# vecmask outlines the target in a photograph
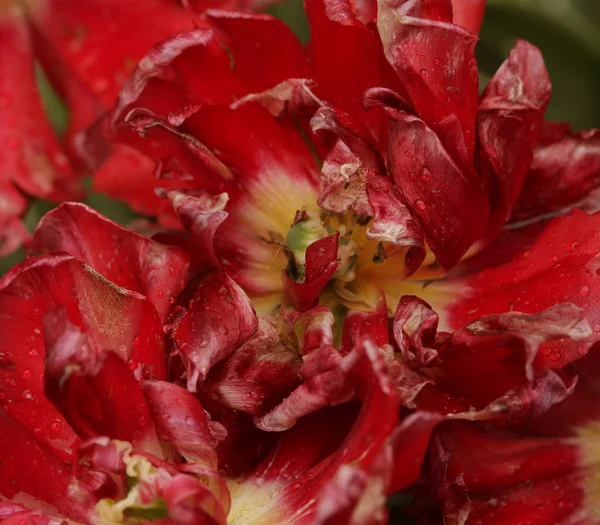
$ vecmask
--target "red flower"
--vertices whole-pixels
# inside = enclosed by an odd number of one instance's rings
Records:
[[[84,523],[130,523],[135,518],[160,518],[171,524],[214,523],[382,523],[385,519],[385,496],[416,481],[431,432],[440,417],[426,412],[398,419],[399,399],[394,389],[385,350],[365,337],[343,353],[333,347],[330,312],[323,308],[279,319],[258,319],[243,291],[224,272],[211,272],[187,281],[189,257],[182,249],[163,245],[119,227],[83,205],[66,204],[44,217],[34,235],[32,249],[37,253],[9,272],[0,283],[0,335],[1,339],[0,428],[2,435],[0,493],[13,503],[0,505],[3,515],[43,520],[39,512]],[[197,395],[179,386],[181,376]]]
[[[163,234],[161,240],[194,249],[194,268],[223,267],[248,294],[259,314],[268,316],[290,305],[301,312],[320,304],[342,313],[345,309],[375,311],[382,290],[391,315],[403,295],[415,295],[429,302],[440,317],[442,330],[462,328],[483,315],[518,311],[533,315],[566,301],[585,309],[585,318],[595,327],[596,275],[587,268],[598,251],[586,232],[595,231],[598,217],[579,213],[558,219],[544,229],[545,221],[582,203],[591,212],[593,186],[600,161],[595,130],[574,135],[567,128],[543,122],[551,87],[538,49],[520,40],[480,97],[474,53],[476,36],[453,23],[450,1],[378,3],[377,25],[361,23],[348,4],[332,5],[315,0],[306,4],[313,42],[305,50],[283,24],[270,17],[213,12],[206,15],[212,27],[183,33],[156,46],[129,80],[107,124],[112,139],[139,149],[157,161],[155,182],[136,171],[132,178],[148,189],[133,196],[112,177],[117,166],[109,163],[95,175],[100,185],[148,212],[165,213],[150,190],[167,185],[159,194],[168,198],[188,234]],[[595,332],[578,344],[544,343],[537,363],[556,369],[584,354],[597,338]],[[542,202],[536,189],[549,182],[560,190],[547,190]],[[309,121],[314,132],[311,149],[305,140]],[[314,159],[315,149],[323,161],[320,176]],[[344,41],[344,53],[335,48]]]

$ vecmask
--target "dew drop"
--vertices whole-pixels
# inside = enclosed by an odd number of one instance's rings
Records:
[[[415,202],[415,206],[420,210],[425,210],[427,206],[426,205],[423,201],[419,199]]]
[[[580,294],[582,297],[586,297],[589,295],[590,291],[589,286],[585,285],[582,285],[579,290]]]
[[[421,178],[424,182],[428,182],[431,181],[432,177],[432,175],[428,168],[424,168],[421,174]]]
[[[24,379],[28,379],[31,377],[32,373],[30,369],[25,369],[22,373],[22,378]]]
[[[158,292],[158,296],[160,299],[164,298],[165,295],[163,290],[161,289],[159,289]]]
[[[427,78],[429,74],[428,70],[425,68],[423,68],[420,70],[420,74],[423,79]]]
[[[174,276],[176,272],[175,273],[175,269],[172,267],[170,267],[169,270],[170,275],[173,276]]]
[[[63,427],[63,426],[61,422],[57,420],[58,421],[54,421],[51,425],[51,428],[53,432],[58,433],[62,431]]]

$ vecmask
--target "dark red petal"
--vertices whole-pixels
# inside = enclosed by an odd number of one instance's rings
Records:
[[[533,246],[506,264],[483,271],[475,276],[464,278],[460,283],[461,295],[449,310],[448,323],[454,327],[463,326],[486,314],[516,311],[534,314],[561,303],[569,302],[581,307],[593,331],[591,335],[582,341],[574,342],[566,339],[544,344],[536,359],[536,365],[557,369],[583,356],[598,339],[600,331],[600,299],[599,284],[600,274],[597,256],[600,251],[600,215],[588,215],[576,210],[569,215],[557,218],[548,224]]]
[[[226,273],[216,271],[203,276],[198,283],[194,283],[190,299],[183,305],[184,309],[173,322],[171,337],[185,358],[188,376],[188,389],[195,392],[198,380],[204,380],[212,366],[226,357],[245,342],[257,330],[258,324],[257,318],[249,299],[242,290]]]
[[[215,448],[216,440],[212,433],[207,416],[197,398],[186,390],[172,383],[161,381],[141,381],[141,387],[150,409],[150,413],[159,439],[181,454],[189,461],[217,469]]]
[[[46,215],[40,222],[34,234],[31,251],[35,253],[66,252],[84,262],[117,286],[137,292],[147,297],[155,307],[161,319],[165,318],[173,300],[177,297],[183,288],[189,262],[188,255],[178,248],[162,245],[119,226],[83,204],[66,203]]]
[[[0,128],[0,142],[4,145],[0,160],[1,166],[0,187],[3,193],[12,191],[14,185],[27,194],[52,200],[63,200],[77,196],[82,192],[75,187],[74,176],[68,163],[68,159],[61,150],[46,117],[37,88],[34,70],[34,59],[27,20],[24,12],[20,5],[12,5],[5,10],[0,21],[0,38],[2,45],[0,52],[0,61],[5,72],[0,81],[0,108],[3,114],[2,124]]]
[[[338,247],[339,231],[331,235],[310,244],[306,250],[305,278],[304,282],[294,282],[285,272],[283,276],[284,282],[284,290],[286,297],[294,308],[300,311],[304,311],[313,307],[317,303],[319,295],[334,274],[338,266],[337,253]]]
[[[439,320],[438,316],[427,303],[415,296],[403,296],[397,307],[393,323],[393,331],[396,342],[402,354],[403,359],[410,367],[419,368],[434,365],[438,360],[437,351],[433,348]]]
[[[490,239],[500,231],[518,198],[532,158],[533,148],[537,140],[543,116],[551,96],[551,84],[539,49],[523,41],[518,41],[508,58],[491,80],[483,94],[479,105],[478,134],[480,149],[480,160],[483,172],[481,175],[490,195],[491,211],[490,225],[487,235]]]
[[[481,237],[487,225],[488,207],[481,192],[473,186],[442,145],[437,135],[421,120],[404,112],[394,111],[395,118],[391,122],[388,154],[392,175],[397,188],[404,201],[425,232],[425,238],[431,249],[446,269],[455,265],[472,244]]]
[[[543,219],[549,214],[559,213],[564,209],[574,205],[595,189],[600,166],[600,130],[593,129],[567,136],[549,144],[539,145],[534,151],[533,160],[511,218],[515,221],[529,220],[537,218]]]
[[[474,52],[477,37],[458,26],[448,23],[448,9],[441,12],[440,7],[450,8],[450,0],[431,1],[423,0],[400,5],[388,0],[379,3],[378,18],[378,27],[386,56],[405,87],[412,103],[421,118],[440,138],[445,147],[462,167],[473,155],[475,143],[475,125],[478,95],[478,72]],[[458,140],[455,132],[450,130],[450,118],[458,118]],[[466,156],[460,151],[461,139],[466,147]],[[408,14],[403,13],[409,5]]]
[[[2,359],[5,377],[0,384],[0,402],[9,414],[23,426],[30,429],[37,439],[51,448],[56,447],[56,454],[66,460],[72,459],[75,436],[58,412],[44,396],[44,368],[45,350],[42,329],[42,317],[50,309],[57,306],[66,307],[70,321],[86,334],[94,346],[120,353],[134,369],[142,364],[158,377],[164,378],[166,368],[162,328],[155,310],[147,300],[135,293],[116,288],[95,272],[70,256],[56,255],[31,258],[4,275],[0,287],[0,338],[3,342]],[[31,414],[35,412],[37,416],[32,421]]]
[[[140,387],[131,370],[119,355],[104,348],[95,348],[91,340],[69,321],[65,307],[58,307],[47,312],[44,316],[44,336],[46,351],[45,393],[82,438],[88,439],[103,436],[129,442],[135,446],[155,453],[160,452],[148,406]]]
[[[452,19],[453,23],[462,27],[471,33],[478,34],[483,20],[485,6],[486,0],[452,0],[452,7],[453,15]]]

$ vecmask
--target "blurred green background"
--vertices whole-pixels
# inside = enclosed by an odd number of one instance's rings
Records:
[[[568,121],[577,129],[600,126],[600,19],[600,0],[489,0],[477,50],[482,86],[486,83],[507,55],[517,38],[523,38],[535,44],[542,50],[553,85],[553,96],[547,115],[550,120]],[[282,4],[271,7],[268,12],[286,21],[304,42],[309,41],[309,28],[303,11],[302,0],[290,0]],[[101,194],[91,193],[85,201],[115,221],[125,224],[136,216],[126,205],[112,201]],[[68,113],[40,71],[39,83],[50,119],[59,133],[64,130]],[[54,206],[50,202],[36,201],[31,204],[25,219],[26,226],[32,231],[42,215]],[[21,251],[0,260],[0,274],[4,272],[25,255]]]

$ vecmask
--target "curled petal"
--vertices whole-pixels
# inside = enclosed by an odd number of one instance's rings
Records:
[[[177,191],[169,191],[167,195],[182,224],[189,231],[196,249],[200,253],[197,258],[217,268],[222,266],[215,252],[213,241],[216,230],[229,214],[224,210],[229,196],[225,193],[213,197],[205,193],[195,194],[187,194]]]
[[[581,309],[569,304],[560,304],[537,314],[526,314],[514,312],[486,316],[457,331],[439,348],[438,353],[441,362],[440,367],[444,374],[444,383],[452,388],[453,392],[469,397],[490,401],[517,386],[524,380],[532,382],[535,378],[534,370],[540,366],[536,359],[542,343],[564,338],[575,341],[583,340],[591,334],[591,329]],[[483,371],[488,370],[496,376],[492,383]]]
[[[189,262],[187,254],[178,248],[162,245],[128,230],[105,218],[86,205],[73,203],[66,203],[45,215],[36,229],[31,247],[32,253],[66,252],[84,262],[117,286],[137,292],[147,297],[155,307],[161,318],[165,318],[170,307],[169,300],[178,296],[184,286]]]
[[[282,431],[291,428],[299,418],[327,406],[340,404],[352,398],[354,393],[347,383],[344,371],[341,366],[341,355],[334,349],[330,347],[323,347],[314,351],[306,357],[299,374],[307,379],[290,393],[291,394],[272,410],[263,416],[255,419],[257,427],[266,431]]]
[[[393,331],[395,339],[404,360],[410,367],[419,368],[430,365],[438,361],[438,355],[436,350],[432,348],[435,341],[439,318],[427,303],[415,296],[403,296],[397,307],[393,323]]]
[[[281,334],[276,319],[266,318],[259,318],[257,332],[224,360],[213,368],[203,386],[203,391],[208,392],[211,397],[232,408],[254,415],[265,413],[278,403],[299,385],[300,379],[298,375],[301,365],[301,359],[298,350],[289,343],[291,334]]]
[[[205,412],[196,397],[185,389],[174,384],[162,381],[149,381],[141,381],[140,386],[149,406],[151,418],[156,430],[158,438],[189,460],[216,470],[216,454],[214,448],[217,443],[213,435]]]
[[[258,324],[255,312],[248,298],[239,286],[226,273],[216,271],[201,277],[198,283],[192,283],[191,296],[180,313],[175,313],[171,332],[171,336],[185,359],[188,371],[187,388],[194,393],[198,380],[204,380],[212,366],[229,355],[249,338],[257,329]]]
[[[301,313],[292,313],[290,317],[294,324],[294,332],[298,340],[298,344],[301,354],[304,356],[321,347],[332,346],[334,338],[333,329],[335,322],[335,318],[331,311],[324,307],[316,307],[308,311]]]
[[[304,282],[294,282],[285,272],[283,276],[284,282],[284,291],[292,306],[299,311],[304,311],[313,307],[318,300],[318,296],[334,274],[339,264],[337,258],[339,231],[331,235],[316,241],[309,245],[306,251],[305,276]]]

